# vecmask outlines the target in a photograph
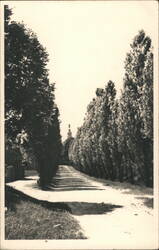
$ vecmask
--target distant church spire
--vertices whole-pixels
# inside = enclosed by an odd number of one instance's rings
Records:
[[[72,136],[71,127],[69,123],[68,128],[67,138],[71,138]]]

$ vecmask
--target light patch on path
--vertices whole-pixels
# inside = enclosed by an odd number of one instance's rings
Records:
[[[45,191],[38,189],[36,182],[38,177],[29,175],[28,180],[22,180],[9,183],[7,185],[12,187],[24,193],[37,199],[52,202],[67,202],[104,203],[109,205],[122,206],[114,209],[103,214],[91,214],[73,215],[78,220],[88,239],[84,242],[88,247],[95,248],[140,249],[157,249],[156,244],[157,240],[153,209],[148,207],[143,204],[143,199],[140,198],[152,199],[153,195],[141,194],[138,195],[126,193],[129,189],[126,190],[116,189],[110,186],[106,186],[99,182],[91,179],[91,178],[68,166],[60,166],[56,176],[54,184],[51,190]],[[76,243],[72,244],[76,249]],[[78,242],[77,247],[78,249]]]

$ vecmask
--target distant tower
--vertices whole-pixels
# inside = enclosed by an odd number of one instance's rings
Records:
[[[69,123],[68,128],[67,138],[72,138],[72,134],[70,125]]]

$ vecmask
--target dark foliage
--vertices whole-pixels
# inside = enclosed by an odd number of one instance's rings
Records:
[[[39,42],[37,37],[31,30],[27,29],[24,24],[17,23],[13,21],[10,21],[11,10],[5,5],[5,127],[6,137],[14,143],[34,155],[37,161],[37,168],[40,178],[39,183],[42,187],[49,183],[56,170],[60,154],[61,145],[61,141],[58,116],[59,116],[58,109],[54,101],[54,84],[49,83],[48,72],[46,65],[48,61],[48,55],[46,51]]]
[[[69,150],[74,139],[73,137],[69,137],[71,138],[67,138],[63,143],[62,148],[62,154],[61,156],[62,164],[67,164],[67,165],[71,164],[71,163],[69,159]]]

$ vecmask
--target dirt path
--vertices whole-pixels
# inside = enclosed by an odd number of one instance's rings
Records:
[[[156,249],[156,229],[154,221],[153,209],[151,207],[152,198],[153,198],[152,194],[146,194],[146,192],[136,192],[128,188],[121,189],[121,187],[113,187],[105,185],[94,178],[91,178],[68,166],[60,166],[55,179],[52,185],[48,191],[42,191],[38,189],[35,180],[38,178],[35,176],[29,177],[27,181],[18,181],[7,184],[28,195],[40,200],[46,200],[52,202],[65,202],[71,209],[72,213],[79,222],[85,233],[88,238],[87,242],[88,247],[97,248],[138,249]]]

